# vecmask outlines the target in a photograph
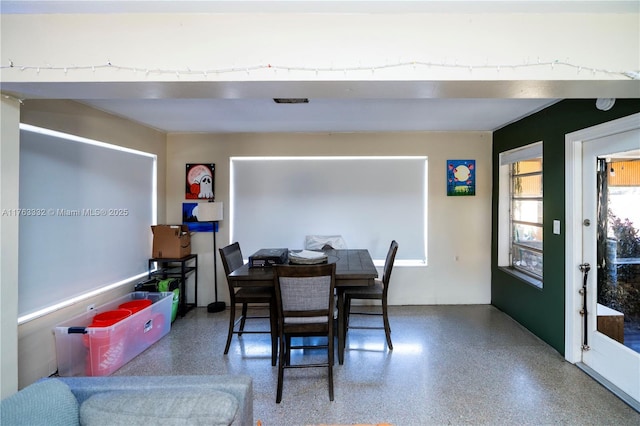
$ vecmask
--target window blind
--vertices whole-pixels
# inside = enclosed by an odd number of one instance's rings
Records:
[[[150,225],[156,221],[156,159],[154,155],[22,124],[20,135],[19,230],[19,317],[24,316],[87,293],[139,275],[147,271],[147,260],[151,253],[151,238]]]
[[[349,248],[367,248],[374,259],[384,259],[392,239],[398,240],[401,248],[398,252],[397,259],[426,261],[427,157],[232,157],[231,162],[231,211],[232,221],[231,240],[240,242],[246,257],[264,247],[303,248],[306,235],[342,235]]]

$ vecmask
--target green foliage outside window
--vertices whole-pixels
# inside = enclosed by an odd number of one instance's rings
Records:
[[[609,210],[608,215],[611,236],[608,240],[606,259],[606,278],[601,289],[598,302],[611,308],[624,313],[626,322],[635,323],[640,328],[640,238],[639,231],[629,219],[620,219]]]

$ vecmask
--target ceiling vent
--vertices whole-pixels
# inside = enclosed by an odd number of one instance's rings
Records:
[[[308,103],[310,99],[306,98],[273,98],[274,102],[278,104],[299,104]]]

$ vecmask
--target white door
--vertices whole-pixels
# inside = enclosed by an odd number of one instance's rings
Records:
[[[640,130],[638,128],[582,141],[582,263],[590,266],[586,279],[586,320],[582,319],[582,362],[636,401],[640,401],[640,353],[624,344],[624,314],[622,306],[626,304],[624,292],[629,289],[628,282],[640,279],[635,272],[629,279],[629,268],[640,267],[640,256],[616,258],[616,239],[604,221],[608,216],[609,224],[614,223],[616,215],[611,209],[615,200],[620,216],[636,215],[640,218],[640,194],[632,186],[616,184],[615,173],[624,173],[623,165],[629,160],[640,160]],[[640,220],[634,222],[636,229],[640,229]],[[600,168],[600,181],[606,184],[598,183],[598,168]],[[584,274],[576,276],[584,283]],[[600,242],[597,235],[601,223]],[[600,257],[598,257],[598,244],[600,244]],[[598,208],[599,202],[601,207],[599,216]],[[632,168],[627,165],[627,172]],[[623,224],[626,217],[621,217]]]

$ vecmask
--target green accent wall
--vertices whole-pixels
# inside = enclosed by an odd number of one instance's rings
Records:
[[[617,99],[613,108],[608,111],[600,111],[595,106],[595,99],[563,100],[562,101],[494,132],[493,136],[492,260],[491,303],[514,319],[564,355],[565,313],[565,230],[571,218],[565,218],[565,135],[569,133],[640,112],[640,99]],[[497,268],[497,221],[499,192],[499,153],[543,140],[543,220],[544,224],[543,241],[543,288],[539,289]],[[553,220],[560,220],[562,233],[555,236],[552,231]]]

